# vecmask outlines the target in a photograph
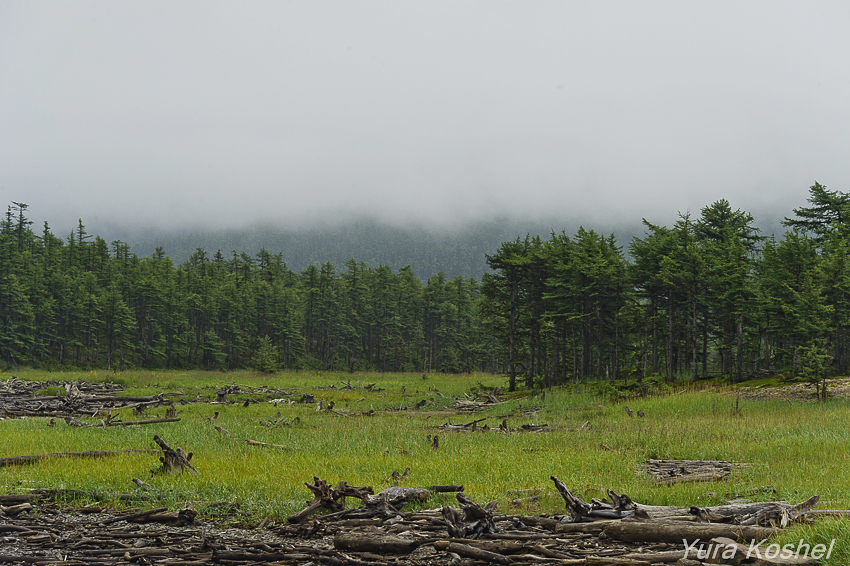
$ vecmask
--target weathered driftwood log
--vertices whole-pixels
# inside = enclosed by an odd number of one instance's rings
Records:
[[[559,492],[565,501],[567,509],[570,513],[572,522],[582,522],[606,519],[620,519],[625,517],[636,516],[642,518],[650,518],[647,514],[636,506],[626,494],[618,494],[612,490],[607,490],[611,501],[605,500],[593,499],[591,505],[574,496],[570,490],[555,476],[550,476]]]
[[[454,553],[466,557],[502,565],[510,565],[513,561],[510,557],[460,543],[448,541],[438,541],[433,544],[436,550]]]
[[[761,541],[777,533],[780,529],[763,527],[722,524],[698,524],[679,522],[632,522],[616,521],[608,524],[603,531],[603,536],[612,539],[628,542],[659,542],[680,543],[684,540],[691,541],[698,540],[708,540],[719,537],[731,538],[735,540],[748,542],[754,540]]]
[[[570,523],[558,523],[551,529],[560,534],[573,534],[577,533],[586,534],[600,534],[609,523],[619,522],[619,518],[615,520],[601,520],[592,522]]]
[[[428,499],[432,494],[431,490],[420,488],[416,488],[397,486],[392,486],[385,489],[376,495],[367,495],[362,501],[367,505],[379,498],[399,509],[405,505],[408,501],[423,501]]]
[[[784,527],[808,512],[819,502],[819,496],[814,496],[794,506],[777,502],[768,502],[734,505],[730,505],[702,508],[694,506],[690,507],[690,513],[696,516],[703,521],[716,523],[720,522],[744,525],[754,525]]]
[[[30,502],[39,498],[40,496],[37,494],[7,494],[5,495],[0,495],[0,504],[16,504],[26,502]]]
[[[340,511],[344,509],[345,503],[345,497],[355,497],[363,500],[369,495],[373,495],[372,486],[361,487],[349,486],[343,479],[337,486],[332,487],[325,481],[314,476],[314,483],[305,482],[305,486],[314,494],[314,498],[305,509],[288,517],[287,522],[292,523],[299,523],[314,513],[323,508],[333,511]]]
[[[461,400],[459,399],[454,401],[453,408],[456,410],[463,412],[473,412],[481,410],[485,408],[494,406],[494,403],[489,402],[481,402],[466,400]]]
[[[333,543],[336,549],[360,552],[372,552],[380,554],[408,554],[420,546],[426,541],[419,539],[404,538],[398,536],[367,533],[362,532],[352,533],[345,533],[340,531],[335,534]]]
[[[449,533],[453,538],[478,538],[483,534],[488,534],[497,532],[493,516],[497,505],[497,501],[492,501],[483,507],[473,502],[462,492],[457,492],[456,497],[461,507],[461,511],[449,506],[443,507],[441,513]]]
[[[126,520],[136,523],[159,523],[177,526],[184,526],[193,524],[197,514],[195,510],[190,508],[187,508],[168,513],[153,513]]]
[[[29,511],[33,509],[32,504],[26,502],[24,503],[20,503],[15,505],[7,506],[0,505],[0,511],[7,516],[12,517],[17,515],[25,511]]]
[[[158,450],[148,449],[127,449],[123,450],[86,451],[82,452],[64,452],[19,456],[0,458],[0,467],[29,464],[40,461],[45,459],[61,457],[81,458],[86,457],[102,457],[113,456],[123,454],[129,454],[158,453]]]
[[[159,469],[151,470],[152,474],[165,473],[175,471],[180,472],[189,471],[197,476],[197,471],[190,462],[194,453],[187,453],[181,448],[172,449],[169,444],[162,439],[158,435],[154,435],[154,440],[161,448],[164,454],[160,459],[162,465]]]
[[[681,460],[664,460],[650,459],[639,467],[639,471],[648,475],[658,484],[669,484],[685,482],[705,482],[721,480],[731,475],[735,469],[746,467],[748,464],[725,461]]]
[[[658,520],[694,520],[713,523],[726,523],[738,525],[757,525],[765,527],[784,527],[803,516],[813,508],[819,500],[817,495],[795,506],[777,502],[765,502],[735,505],[727,505],[702,508],[694,506],[687,509],[667,506],[648,506],[633,502],[627,495],[608,490],[609,500],[592,499],[591,503],[587,503],[574,496],[568,488],[555,477],[551,477],[565,501],[572,522],[586,522],[604,519],[621,519],[627,517]]]
[[[344,510],[326,515],[321,520],[347,521],[372,519],[377,518],[384,520],[399,516],[400,510],[408,501],[415,500],[422,501],[431,496],[432,492],[426,489],[395,486],[392,486],[377,494],[362,493],[362,507]]]
[[[109,518],[103,520],[98,523],[100,525],[105,525],[120,521],[129,521],[160,513],[167,511],[167,506],[153,509]]]

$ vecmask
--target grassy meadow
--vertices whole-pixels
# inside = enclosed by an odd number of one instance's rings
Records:
[[[52,428],[46,418],[0,419],[0,457],[59,452],[137,448],[155,449],[154,434],[192,453],[199,475],[151,475],[159,463],[157,454],[140,454],[84,459],[53,458],[32,465],[0,467],[0,493],[20,493],[32,488],[60,488],[111,493],[131,493],[138,489],[132,480],[139,477],[173,506],[189,503],[204,516],[213,517],[224,508],[238,510],[229,518],[249,525],[267,517],[281,522],[313,497],[303,484],[315,475],[330,482],[373,486],[375,493],[390,485],[392,472],[412,468],[405,486],[426,487],[436,484],[463,484],[468,497],[480,503],[498,499],[500,512],[521,514],[562,513],[565,507],[549,476],[557,476],[581,498],[603,497],[605,488],[626,493],[641,504],[703,506],[723,503],[735,493],[771,485],[776,491],[759,496],[761,500],[782,499],[794,504],[817,493],[824,509],[850,509],[850,399],[839,398],[817,403],[776,399],[742,400],[730,388],[694,388],[684,385],[645,397],[616,402],[599,395],[591,384],[504,395],[500,404],[469,415],[452,410],[453,401],[506,385],[504,376],[481,375],[282,373],[267,375],[244,372],[152,372],[148,371],[64,373],[21,370],[14,372],[20,380],[109,381],[125,385],[124,395],[140,396],[161,393],[177,402],[181,422],[125,427],[71,427],[59,418]],[[648,458],[726,460],[750,464],[725,481],[658,486],[635,470]],[[804,539],[815,543],[837,539],[831,563],[850,563],[850,521],[826,520],[783,533],[780,543]],[[447,423],[462,424],[485,418],[480,424],[497,429],[504,418],[513,430],[525,424],[547,424],[556,430],[550,433],[444,432],[436,428]],[[236,383],[244,392],[227,396],[234,404],[210,404],[221,387]],[[542,496],[535,503],[515,508],[510,501],[525,494],[517,490],[537,490]],[[164,406],[139,417],[128,410],[118,412],[123,421],[165,416]],[[316,410],[316,403],[299,403],[304,392],[333,405],[334,412]],[[436,507],[455,502],[451,494],[435,496],[420,506]],[[287,446],[288,450],[248,445],[246,439]],[[288,395],[262,394],[249,388],[283,389]],[[630,418],[623,407],[645,411],[646,418]],[[439,450],[433,450],[428,435],[439,435]],[[117,508],[140,504],[111,502]],[[271,398],[291,399],[272,404]]]

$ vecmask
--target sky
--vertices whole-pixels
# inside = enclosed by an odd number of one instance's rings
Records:
[[[31,218],[63,230],[83,221],[162,229],[232,228],[262,223],[283,225],[373,217],[399,225],[416,224],[442,229],[499,217],[578,218],[586,222],[647,218],[664,224],[724,197],[736,208],[787,215],[804,201],[815,180],[834,190],[850,191],[850,3],[806,1],[680,2],[439,0],[415,1],[85,1],[0,0],[0,204],[27,202]]]

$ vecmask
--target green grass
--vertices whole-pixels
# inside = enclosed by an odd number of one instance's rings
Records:
[[[673,394],[612,402],[595,395],[593,387],[571,386],[535,394],[523,391],[495,407],[470,415],[451,412],[453,397],[506,385],[503,377],[402,374],[231,373],[201,372],[48,373],[17,372],[19,379],[113,381],[125,384],[127,396],[182,391],[184,399],[213,400],[217,389],[227,384],[285,389],[294,401],[307,391],[350,416],[316,411],[316,404],[259,402],[243,408],[244,399],[263,400],[257,393],[230,395],[239,404],[225,405],[195,404],[177,405],[182,422],[134,427],[74,428],[59,420],[53,428],[42,418],[0,420],[3,440],[0,457],[62,451],[155,448],[154,433],[192,453],[199,475],[151,476],[150,470],[159,464],[156,455],[125,455],[103,459],[56,459],[32,465],[0,468],[0,490],[9,493],[35,487],[76,489],[106,493],[126,493],[136,489],[131,478],[140,477],[175,504],[191,501],[202,514],[215,515],[215,503],[232,503],[257,520],[267,516],[279,520],[302,508],[311,495],[303,484],[315,475],[329,481],[385,488],[392,470],[412,469],[406,485],[461,484],[474,501],[499,500],[501,512],[528,514],[564,512],[564,504],[548,476],[555,475],[582,498],[601,497],[609,487],[645,504],[699,506],[722,503],[730,493],[771,485],[782,499],[795,503],[816,494],[821,496],[821,508],[846,509],[850,506],[850,400],[834,399],[821,403],[801,403],[778,400],[737,400],[730,390],[672,387]],[[648,458],[726,460],[750,464],[725,482],[655,486],[635,469]],[[848,521],[823,521],[784,532],[781,541],[838,539],[831,563],[848,563]],[[554,426],[554,433],[443,433],[435,427],[450,421],[457,424],[483,418],[492,429],[504,418],[511,429],[530,423]],[[538,504],[515,510],[510,503],[517,489],[537,489],[544,493]],[[247,445],[246,438],[291,447],[288,451]],[[278,411],[294,425],[271,428],[260,424],[276,418]],[[454,502],[451,495],[439,495],[420,505],[435,507]],[[622,405],[646,412],[644,419],[628,417]],[[220,413],[215,423],[231,433],[222,435],[208,420],[216,410]],[[440,435],[440,450],[432,451],[427,435]],[[357,379],[364,385],[376,383],[374,393],[357,387]],[[418,411],[412,407],[423,398],[428,404]],[[339,389],[349,378],[355,390]],[[123,420],[138,419],[123,410]],[[376,416],[361,416],[372,407]],[[591,430],[578,430],[588,420]],[[151,412],[162,417],[164,407]]]

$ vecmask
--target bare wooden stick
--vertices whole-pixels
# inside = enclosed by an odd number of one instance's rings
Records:
[[[138,421],[111,421],[105,422],[106,426],[124,426],[143,425],[161,423],[176,422],[180,422],[182,418],[163,418],[159,419],[154,419]]]
[[[464,485],[434,485],[429,487],[430,490],[437,493],[447,493],[451,492],[464,491]]]
[[[246,439],[247,444],[255,446],[260,446],[276,448],[286,450],[291,450],[292,448],[284,445],[280,445],[267,443]]]

